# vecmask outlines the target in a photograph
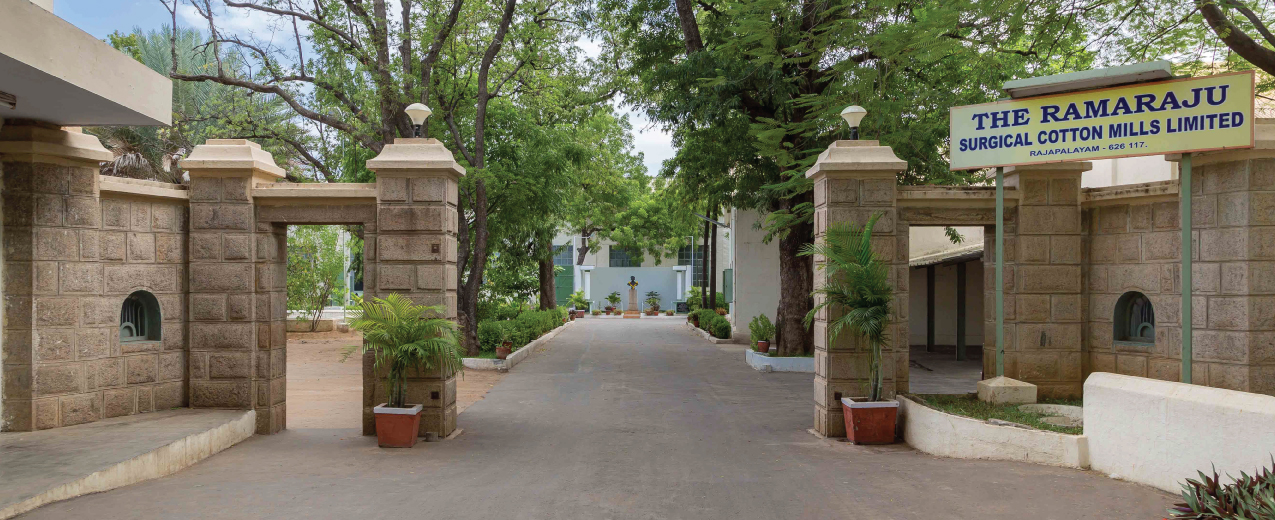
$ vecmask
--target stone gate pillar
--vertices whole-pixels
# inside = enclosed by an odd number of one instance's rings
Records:
[[[1083,382],[1082,367],[1083,310],[1082,299],[1082,234],[1080,196],[1081,174],[1091,168],[1090,162],[1072,162],[1006,168],[1006,187],[1017,187],[1019,200],[1012,224],[1007,221],[1005,254],[1005,376],[1034,384],[1040,397],[1075,397],[1080,395]],[[985,283],[988,326],[984,338],[984,372],[987,379],[996,376],[995,296],[994,253],[985,254]],[[986,234],[986,251],[994,252],[994,227]]]
[[[814,183],[814,213],[815,241],[822,241],[829,226],[842,222],[865,223],[874,212],[883,214],[874,227],[873,246],[880,259],[891,264],[890,274],[895,296],[887,342],[883,350],[884,391],[887,397],[907,390],[908,344],[908,225],[898,223],[896,207],[896,174],[907,168],[907,163],[895,156],[891,149],[874,141],[837,141],[830,146],[806,174]],[[846,433],[840,398],[867,396],[871,350],[866,343],[845,330],[832,342],[827,324],[845,311],[838,309],[826,309],[817,315],[814,326],[815,368],[815,431],[827,437],[844,437]],[[816,288],[824,285],[824,272],[816,268],[813,281]],[[823,263],[823,257],[816,257],[816,265]]]
[[[458,180],[466,172],[438,140],[425,138],[400,138],[384,147],[381,154],[367,162],[367,168],[377,173],[377,228],[375,238],[365,239],[368,262],[365,272],[365,296],[384,297],[391,293],[399,293],[420,304],[443,307],[446,317],[453,320],[457,318],[457,274]],[[424,405],[419,434],[432,432],[444,438],[456,429],[456,386],[454,373],[432,371],[408,376],[407,403]],[[372,355],[364,355],[364,376],[363,431],[365,435],[375,434],[374,407],[387,401],[382,372],[374,368]]]
[[[286,312],[286,237],[282,227],[266,224],[259,230],[251,192],[254,183],[272,183],[284,177],[284,172],[258,144],[243,139],[211,139],[199,146],[180,164],[190,174],[189,288],[190,406],[196,408],[256,409],[257,434],[274,434],[285,428]]]
[[[111,333],[119,334],[113,323],[103,329],[92,306],[80,304],[101,293],[102,271],[98,262],[100,215],[98,164],[113,157],[94,136],[42,123],[7,121],[0,132],[0,169],[3,173],[3,324],[0,431],[26,431],[84,423],[103,417],[102,390],[94,383],[99,364],[117,362],[103,359],[111,353]]]

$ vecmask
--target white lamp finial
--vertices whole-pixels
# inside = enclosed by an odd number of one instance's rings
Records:
[[[866,111],[862,106],[853,105],[847,107],[841,111],[840,115],[847,123],[851,129],[851,140],[858,140],[858,130],[861,121],[866,115]]]
[[[405,108],[405,112],[413,123],[416,137],[420,137],[420,130],[426,119],[432,114],[432,109],[421,103],[413,103]]]

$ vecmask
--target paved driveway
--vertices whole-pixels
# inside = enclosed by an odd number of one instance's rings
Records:
[[[268,518],[273,519],[834,519],[1159,519],[1172,497],[1147,487],[1111,480],[1099,474],[1027,464],[939,459],[899,446],[868,448],[815,438],[805,430],[812,424],[811,379],[809,374],[760,373],[746,367],[739,350],[724,350],[693,335],[679,320],[585,320],[575,324],[517,368],[458,419],[465,433],[453,441],[419,444],[412,450],[383,450],[354,430],[302,429],[253,438],[174,476],[47,506],[22,517],[32,519]]]

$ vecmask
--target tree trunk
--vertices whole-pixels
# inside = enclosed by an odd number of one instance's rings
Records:
[[[708,258],[702,258],[701,277],[701,308],[712,308],[709,303],[707,287],[709,263]],[[702,252],[701,256],[708,254],[709,237],[711,230],[711,224],[705,221],[704,230]],[[692,269],[695,267],[692,264]]]
[[[556,288],[554,272],[554,264],[552,258],[548,259],[541,259],[538,261],[539,267],[539,283],[540,287],[539,294],[539,310],[556,309]]]
[[[713,309],[717,309],[717,275],[718,271],[717,266],[717,240],[718,230],[716,225],[710,223],[709,228],[711,234],[709,254],[709,276],[708,280],[709,296],[709,301]],[[709,214],[710,219],[716,219],[716,208],[715,206]]]
[[[813,240],[813,224],[808,222],[792,226],[787,234],[779,239],[780,283],[780,298],[776,316],[775,345],[781,355],[788,356],[810,353],[812,349],[812,334],[803,321],[807,313],[812,307],[813,275],[811,258],[798,256],[801,247]],[[789,209],[801,203],[810,202],[812,193],[808,192],[780,202],[781,209]]]

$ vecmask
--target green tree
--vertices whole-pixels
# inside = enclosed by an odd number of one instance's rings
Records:
[[[343,300],[346,288],[344,279],[346,252],[340,245],[340,231],[334,226],[301,225],[289,227],[287,250],[287,306],[289,311],[300,311],[309,316],[311,332],[315,330],[323,308],[334,300]]]
[[[425,136],[440,136],[468,171],[460,183],[458,245],[458,307],[464,344],[475,351],[477,302],[489,258],[504,239],[492,229],[529,208],[499,191],[506,187],[521,188],[504,180],[518,177],[520,164],[505,160],[516,141],[494,138],[503,131],[516,133],[520,125],[502,120],[523,117],[545,122],[543,115],[596,105],[612,93],[605,64],[582,57],[576,43],[582,37],[587,15],[577,5],[549,0],[503,0],[496,4],[448,0],[405,0],[395,3],[384,0],[295,2],[226,0],[217,6],[209,0],[164,0],[164,4],[175,25],[179,7],[191,6],[206,21],[207,39],[195,48],[211,48],[214,57],[227,53],[243,57],[254,67],[238,71],[219,61],[200,71],[169,73],[173,79],[186,82],[212,82],[285,103],[291,115],[316,136],[314,142],[279,139],[293,148],[297,156],[328,180],[371,176],[360,167],[347,167],[382,148],[396,137],[412,136],[413,128],[403,109],[415,101],[431,106],[435,113],[422,130]],[[291,38],[266,39],[229,33],[221,22],[227,10],[266,18],[274,26],[292,30]]]
[[[1091,56],[1082,50],[1084,31],[1077,10],[1068,11],[1063,0],[917,2],[898,0],[879,1],[741,0],[655,2],[647,0],[611,0],[603,3],[609,32],[606,43],[626,58],[627,71],[641,78],[641,87],[625,94],[673,132],[678,152],[664,170],[684,192],[709,206],[756,209],[765,214],[770,237],[779,241],[781,294],[776,316],[777,346],[785,356],[810,350],[810,334],[800,322],[812,305],[812,264],[797,253],[813,238],[811,185],[803,175],[829,143],[846,135],[837,115],[844,106],[858,104],[870,111],[861,133],[893,147],[910,164],[900,179],[905,182],[952,182],[961,178],[947,172],[947,108],[992,99],[1002,81],[1027,72],[1048,73],[1086,65]]]

